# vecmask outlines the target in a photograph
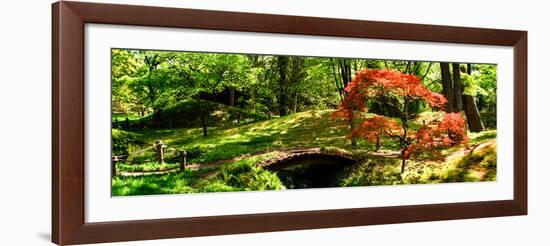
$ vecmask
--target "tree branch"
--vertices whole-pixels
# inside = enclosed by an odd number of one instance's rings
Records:
[[[428,68],[427,68],[425,73],[420,79],[422,82],[424,79],[428,74],[431,68],[432,64],[432,62],[429,62]],[[431,84],[434,82],[430,83]]]

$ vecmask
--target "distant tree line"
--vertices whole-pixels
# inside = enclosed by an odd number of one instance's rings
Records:
[[[347,95],[346,88],[357,72],[365,68],[376,69],[388,69],[416,76],[429,90],[442,93],[448,100],[446,111],[451,112],[465,112],[469,129],[473,131],[482,131],[484,127],[480,111],[486,112],[491,115],[496,115],[496,66],[492,65],[447,63],[441,61],[438,66],[433,62],[397,61],[339,58],[229,54],[112,49],[112,98],[113,112],[129,115],[148,116],[151,121],[160,120],[167,108],[176,106],[183,101],[191,101],[197,108],[196,113],[203,131],[203,136],[208,136],[208,129],[216,103],[240,109],[235,112],[245,112],[266,117],[283,116],[297,112],[315,109],[336,109]],[[369,107],[370,112],[395,117],[395,113],[381,101],[371,101]],[[420,112],[430,108],[424,103],[420,102],[409,106],[415,111]]]

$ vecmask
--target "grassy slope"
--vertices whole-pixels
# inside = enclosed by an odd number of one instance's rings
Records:
[[[354,152],[361,152],[374,149],[373,144],[360,140],[357,147],[350,146],[349,140],[345,137],[349,130],[347,126],[341,122],[332,120],[330,116],[331,110],[323,111],[308,111],[231,128],[224,129],[209,127],[209,137],[203,137],[201,128],[162,130],[149,130],[138,132],[135,136],[142,142],[148,144],[134,147],[138,149],[148,147],[157,140],[162,140],[167,146],[168,151],[185,150],[189,152],[189,162],[202,163],[230,159],[243,154],[255,153],[268,149],[273,149],[293,147],[335,147],[344,149]],[[496,131],[488,131],[481,133],[469,134],[470,139],[469,144],[473,145],[496,137]],[[382,150],[399,150],[398,143],[389,139],[382,139]],[[435,113],[423,113],[417,121],[410,124],[412,128],[418,128],[423,119],[428,119]],[[458,147],[447,150],[447,152],[454,152]]]
[[[350,149],[349,142],[345,137],[347,129],[344,125],[330,118],[331,111],[309,111],[240,126],[226,129],[214,128],[209,128],[209,137],[202,137],[202,128],[166,130],[151,130],[136,132],[141,141],[150,144],[156,140],[161,139],[170,149],[187,150],[190,154],[190,162],[202,163],[228,159],[244,154],[258,152],[268,149],[272,149],[292,147],[337,147]],[[364,149],[368,143],[361,143],[358,149]]]
[[[357,153],[373,149],[374,145],[361,140],[356,148],[352,148],[345,136],[348,130],[347,126],[330,118],[331,110],[326,111],[308,111],[273,119],[226,129],[216,128],[209,128],[209,137],[203,137],[201,128],[165,130],[151,130],[136,132],[139,139],[145,143],[152,143],[158,139],[162,139],[170,150],[184,149],[191,153],[189,162],[203,163],[229,159],[245,154],[258,152],[270,149],[293,147],[335,147],[345,149]],[[460,179],[474,182],[476,175],[465,175],[465,170],[479,170],[479,165],[459,165],[460,161],[445,164],[434,162],[426,162],[408,161],[408,168],[402,179],[399,173],[399,161],[380,158],[371,158],[360,166],[347,172],[342,179],[342,186],[367,185],[380,185],[406,183],[454,182]],[[205,171],[189,171],[179,174],[168,174],[156,177],[134,177],[116,178],[113,183],[113,194],[121,195],[218,191],[247,190],[249,184],[235,183],[235,186],[227,185],[221,175],[216,175],[207,182],[199,182]],[[495,130],[469,135],[471,145],[496,138]],[[382,140],[383,150],[398,150],[398,145],[393,141]],[[478,171],[477,180],[491,180],[490,170],[488,171]],[[431,117],[431,112],[420,116],[418,121],[410,125],[414,128],[419,126],[423,119]],[[241,161],[249,166],[259,160],[247,158]],[[136,166],[128,167],[128,171],[140,171]],[[451,153],[459,148],[454,148],[445,152]],[[459,172],[455,176],[453,170],[463,169]],[[263,189],[282,187],[273,185]],[[484,164],[488,169],[494,166],[490,164]],[[159,170],[154,167],[145,166],[149,169]],[[256,174],[256,178],[266,174]],[[231,165],[244,165],[240,162]],[[490,173],[484,176],[479,173]],[[470,161],[463,161],[469,163],[478,163]],[[227,169],[226,165],[221,168]],[[140,148],[147,146],[136,146]],[[260,171],[249,169],[255,172]]]

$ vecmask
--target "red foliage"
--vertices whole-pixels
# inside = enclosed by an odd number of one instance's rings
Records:
[[[401,142],[403,162],[414,153],[421,153],[427,151],[435,153],[443,146],[451,146],[466,143],[467,139],[464,120],[459,113],[446,114],[440,122],[434,122],[421,128],[415,132],[408,128],[407,122],[412,116],[406,111],[408,103],[416,101],[424,101],[433,108],[443,109],[447,99],[441,94],[432,92],[422,84],[421,80],[417,76],[384,69],[364,69],[359,71],[345,89],[346,96],[332,116],[336,119],[344,119],[353,125],[353,120],[361,116],[361,112],[367,112],[366,99],[378,100],[380,98],[395,98],[399,105],[390,105],[400,111],[401,126],[383,116],[375,116],[363,120],[356,129],[351,132],[350,136],[362,137],[371,142],[377,141],[384,134],[392,138],[396,138]]]
[[[468,138],[465,129],[465,122],[460,113],[446,113],[440,121],[435,121],[431,124],[420,128],[415,134],[414,143],[409,146],[408,152],[417,154],[430,153],[432,157],[440,157],[440,151],[442,147],[450,147],[462,144],[467,144]]]
[[[411,101],[418,100],[424,100],[432,107],[442,109],[447,101],[443,95],[432,92],[422,84],[419,78],[414,75],[404,74],[400,72],[383,69],[364,69],[356,73],[353,80],[349,83],[345,89],[346,96],[339,106],[338,110],[333,115],[334,118],[354,118],[354,111],[368,112],[364,101],[367,98],[374,98],[378,96],[389,95],[406,98]]]
[[[452,146],[460,144],[466,144],[468,140],[465,129],[466,128],[464,120],[460,113],[447,113],[443,118],[438,127],[439,132],[442,136],[442,140],[446,146]]]
[[[437,143],[436,139],[437,133],[434,128],[433,128],[426,126],[422,126],[416,133],[416,143],[413,145],[418,149],[431,149],[437,147]]]
[[[364,138],[371,142],[376,142],[382,134],[389,129],[393,129],[397,127],[395,122],[388,120],[381,116],[376,115],[376,116],[366,119],[359,124],[358,128],[354,130],[353,135],[355,136]]]
[[[391,94],[400,97],[405,97],[411,100],[424,100],[432,107],[442,109],[447,101],[444,96],[438,93],[431,92],[428,88],[425,87],[417,76],[385,69],[365,69],[358,72],[354,78],[346,88],[347,95],[344,101],[345,106],[360,109],[365,107],[364,100],[367,96],[375,97],[380,95]]]

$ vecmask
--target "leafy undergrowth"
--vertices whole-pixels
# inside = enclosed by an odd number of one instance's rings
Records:
[[[480,148],[476,149],[472,152],[445,162],[408,160],[406,166],[406,170],[401,176],[400,169],[401,161],[397,159],[386,158],[382,157],[371,157],[361,164],[349,168],[341,174],[341,186],[366,186],[381,185],[414,184],[443,183],[466,182],[491,181],[496,180],[496,144],[492,143]]]
[[[496,166],[497,164],[496,159],[497,155],[496,150],[496,143],[492,143],[467,154],[462,157],[456,158],[449,161],[440,169],[437,169],[431,173],[424,176],[424,180],[431,181],[432,183],[451,182],[464,182],[487,181],[496,181]]]
[[[275,174],[257,166],[256,163],[263,161],[271,157],[269,153],[234,162],[230,164],[225,164],[218,168],[193,170],[186,170],[182,172],[171,173],[167,173],[160,175],[150,175],[134,177],[117,177],[113,178],[112,187],[112,196],[118,196],[143,195],[160,194],[175,194],[192,193],[215,192],[244,191],[278,190],[286,188]]]
[[[370,157],[362,162],[362,163],[348,168],[339,174],[340,185],[344,187],[357,186],[393,185],[402,183],[400,171],[400,161],[396,159],[380,157]]]

